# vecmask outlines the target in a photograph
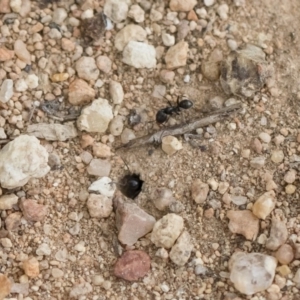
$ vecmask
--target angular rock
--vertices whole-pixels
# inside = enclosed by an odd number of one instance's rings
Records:
[[[116,49],[120,51],[123,51],[126,45],[131,41],[135,41],[142,42],[146,40],[147,34],[146,32],[141,26],[133,24],[129,24],[122,29],[116,34],[115,38],[115,42],[114,44]]]
[[[56,23],[57,24],[62,25],[64,21],[67,17],[68,15],[67,11],[63,8],[56,8],[53,12],[52,21]]]
[[[100,142],[98,143],[94,143],[93,148],[93,155],[96,157],[103,158],[107,158],[111,157],[111,148],[107,145]]]
[[[166,65],[167,69],[175,69],[186,65],[188,53],[188,43],[184,41],[180,41],[180,42],[171,47],[167,52],[165,56]]]
[[[39,79],[37,75],[33,74],[29,74],[25,80],[26,83],[29,89],[34,89],[38,87],[39,83]]]
[[[193,246],[191,239],[191,237],[187,231],[184,231],[179,237],[176,242],[174,246],[172,248],[169,254],[171,260],[177,265],[181,266],[185,265],[190,257]]]
[[[184,222],[182,217],[172,213],[166,215],[155,223],[151,236],[151,241],[158,247],[162,247],[168,249],[172,247],[182,231],[184,226]]]
[[[160,188],[158,189],[157,189],[153,198],[153,203],[154,205],[157,209],[162,211],[168,209],[171,203],[175,201],[176,201],[171,190],[166,188]]]
[[[171,155],[175,154],[175,153],[183,148],[182,144],[176,137],[172,136],[166,136],[162,138],[162,149],[166,154]]]
[[[254,169],[259,169],[263,168],[263,167],[265,163],[265,158],[263,157],[257,157],[253,158],[250,162],[251,167],[256,168]]]
[[[92,104],[84,108],[81,112],[81,114],[77,121],[77,125],[80,130],[90,132],[103,133],[107,130],[109,123],[113,118],[112,108],[107,99],[99,98],[92,102]]]
[[[78,283],[73,286],[70,292],[69,297],[72,298],[78,299],[82,299],[83,298],[79,296],[83,296],[87,294],[88,294],[93,291],[93,288],[90,283],[86,282],[80,282],[82,283]]]
[[[32,124],[28,125],[27,129],[27,133],[34,136],[38,138],[45,139],[49,141],[65,141],[74,138],[78,136],[77,130],[73,123],[66,123],[62,124],[56,123],[51,124],[45,123],[38,123],[36,124]]]
[[[9,50],[5,47],[1,47],[0,50],[0,61],[2,62],[10,60],[14,57],[15,54],[14,51]]]
[[[267,249],[274,251],[278,249],[279,247],[285,243],[288,237],[288,231],[284,222],[276,218],[273,218],[271,227],[270,236],[267,240],[265,245]]]
[[[25,185],[31,178],[40,178],[44,176],[49,172],[50,168],[47,164],[48,158],[48,152],[42,145],[41,147],[39,140],[35,137],[26,135],[22,135],[5,145],[0,152],[0,181],[3,188],[11,189]]]
[[[26,44],[21,40],[16,40],[14,43],[14,50],[17,57],[21,60],[27,64],[31,65],[31,56],[29,52],[26,47]]]
[[[122,203],[117,206],[116,215],[116,224],[118,231],[118,238],[121,243],[130,246],[134,245],[138,239],[144,236],[152,230],[156,220],[154,217],[148,214],[143,210],[133,203]]]
[[[268,289],[271,285],[274,279],[277,262],[274,257],[258,253],[251,253],[235,252],[232,256],[229,262],[230,275],[230,279],[234,284],[235,288],[240,292],[246,295],[251,295],[264,290]]]
[[[156,52],[154,47],[145,43],[133,41],[130,41],[126,46],[123,51],[123,62],[135,68],[155,68],[156,66]]]
[[[98,66],[99,70],[107,74],[108,73],[111,71],[112,66],[112,62],[107,56],[103,56],[101,55],[97,57],[96,60],[97,68]]]
[[[51,255],[51,250],[48,244],[44,243],[40,244],[36,250],[36,254],[39,256],[47,256]]]
[[[88,191],[91,192],[98,193],[105,196],[109,197],[113,197],[114,194],[116,189],[116,186],[109,177],[102,177],[102,178],[96,181],[95,181],[89,186]]]
[[[190,11],[194,8],[197,3],[197,0],[171,0],[169,5],[171,10],[174,11],[179,11],[186,12]]]
[[[128,281],[136,281],[141,278],[142,278],[148,273],[150,269],[151,261],[149,256],[146,252],[139,250],[129,250],[124,253],[117,261],[114,267],[114,276],[124,279]]]
[[[139,23],[144,22],[145,18],[145,13],[144,11],[139,5],[135,4],[131,6],[129,11],[128,13],[128,17],[133,19],[136,23]]]
[[[18,197],[14,194],[7,194],[9,195],[4,195],[0,197],[0,210],[9,210],[13,208],[13,205],[17,204],[18,201]]]
[[[11,231],[15,231],[19,229],[19,227],[21,224],[22,213],[20,212],[14,212],[16,213],[12,213],[6,217],[5,222],[6,230]]]
[[[254,204],[252,208],[252,211],[255,216],[261,219],[265,220],[266,218],[272,211],[275,207],[276,203],[276,196],[274,191],[272,190],[270,191],[265,193],[258,198]]]
[[[3,103],[5,103],[9,101],[13,95],[13,80],[9,79],[5,79],[2,84],[1,86],[0,93],[0,101]]]
[[[100,72],[97,67],[96,64],[95,60],[93,57],[89,57],[83,56],[76,61],[75,68],[77,72],[79,77],[83,79],[88,81],[92,80],[96,80],[98,77]]]
[[[194,180],[191,188],[191,192],[192,198],[197,204],[201,204],[204,203],[207,198],[207,197],[209,190],[209,185],[205,183],[204,183],[199,179],[195,179],[197,180]]]
[[[23,213],[24,217],[27,221],[36,222],[43,221],[47,214],[47,207],[43,205],[37,203],[36,201],[28,199],[21,200],[20,207]]]
[[[31,278],[34,278],[38,276],[40,272],[39,267],[39,261],[34,257],[31,258],[24,261],[23,262],[23,268],[26,275]]]
[[[128,10],[128,4],[131,2],[127,0],[107,0],[106,2],[105,0],[104,10],[104,14],[115,23],[119,23],[127,18]]]
[[[11,293],[22,294],[23,296],[27,296],[29,293],[29,282],[25,282],[23,283],[12,283],[11,292]],[[1,300],[1,296],[0,298]]]
[[[112,203],[112,199],[109,197],[102,195],[91,194],[88,199],[87,204],[87,206],[90,216],[94,218],[108,218],[111,213],[113,209]]]
[[[89,86],[88,83],[81,79],[76,79],[70,83],[69,88],[68,101],[73,105],[84,105],[91,102],[95,97],[96,93],[94,89]]]
[[[0,298],[1,300],[5,298],[11,291],[11,282],[4,274],[0,274]]]
[[[246,239],[251,240],[255,240],[259,231],[259,219],[254,216],[251,211],[247,210],[241,211],[232,211],[232,210],[227,212],[227,216],[230,220],[228,227],[232,233],[242,234]]]
[[[109,176],[111,168],[111,165],[109,161],[100,159],[92,159],[87,169],[88,174],[91,175],[99,177]]]

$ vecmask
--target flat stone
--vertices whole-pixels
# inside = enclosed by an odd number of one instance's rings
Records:
[[[261,219],[265,220],[268,215],[272,212],[275,207],[276,203],[276,196],[274,191],[272,190],[270,191],[265,193],[258,198],[254,204],[252,208],[252,211],[255,216]]]
[[[265,164],[265,158],[263,157],[257,157],[253,158],[250,162],[250,166],[253,168],[258,169],[264,168],[263,167]]]
[[[47,256],[51,255],[51,250],[48,244],[44,243],[43,243],[39,245],[36,251],[36,254],[39,256]]]
[[[166,154],[171,155],[175,154],[175,153],[183,148],[181,141],[179,141],[176,137],[172,136],[166,136],[162,138],[162,149]]]
[[[36,201],[28,199],[25,199],[20,201],[20,207],[23,213],[24,217],[27,221],[36,222],[43,221],[47,214],[47,207],[43,205],[37,203]]]
[[[18,200],[18,197],[14,194],[8,194],[0,197],[0,210],[8,210],[12,209],[15,204],[17,204]]]
[[[186,65],[189,46],[188,48],[188,43],[184,41],[182,41],[169,48],[165,56],[166,65],[167,69],[175,69]]]
[[[109,176],[111,169],[111,164],[109,161],[100,159],[92,159],[87,169],[88,174],[91,175],[99,177]]]
[[[93,155],[98,158],[107,158],[111,157],[112,153],[111,152],[111,148],[107,145],[100,142],[98,143],[94,143],[93,146]]]
[[[3,103],[5,103],[9,101],[13,95],[13,80],[9,79],[5,79],[2,84],[1,86],[0,93],[0,101]]]
[[[186,12],[190,11],[194,8],[197,3],[197,1],[195,0],[171,0],[169,5],[171,10],[174,11],[181,11]]]
[[[104,14],[115,23],[119,23],[127,18],[128,10],[129,10],[128,5],[128,1],[126,0],[107,0],[106,2],[105,0],[104,10]]]
[[[90,216],[94,218],[100,218],[98,219],[110,217],[109,216],[113,209],[112,202],[112,198],[102,195],[90,194],[90,195],[87,201],[87,206]]]
[[[17,57],[21,60],[25,62],[25,63],[30,65],[31,63],[31,56],[29,52],[26,47],[26,44],[21,40],[16,40],[14,43],[14,51]]]
[[[88,190],[89,192],[98,193],[105,196],[109,197],[113,197],[114,194],[116,189],[116,186],[109,177],[103,177],[98,180],[93,182],[89,187]]]
[[[207,183],[203,183],[200,179],[196,179],[195,181],[194,179],[191,189],[192,198],[196,203],[200,204],[204,203],[207,198],[209,190],[209,186]]]
[[[15,54],[14,51],[9,50],[5,47],[0,47],[0,61],[2,62],[10,60],[13,58]]]

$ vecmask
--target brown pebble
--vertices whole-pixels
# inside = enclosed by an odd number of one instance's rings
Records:
[[[294,254],[293,249],[290,245],[286,244],[285,244],[281,246],[280,247],[275,254],[275,256],[280,263],[284,265],[288,265],[294,258]]]
[[[43,205],[37,203],[36,201],[28,199],[26,199],[21,201],[20,207],[23,213],[25,219],[28,221],[36,222],[41,221],[46,217],[47,213],[47,207]]]
[[[83,134],[85,135],[82,135],[81,140],[81,147],[84,149],[89,146],[93,144],[94,142],[94,138],[87,134]]]
[[[212,218],[214,215],[214,209],[212,208],[210,208],[204,211],[204,217],[208,219]]]
[[[0,274],[0,299],[3,299],[10,293],[11,289],[11,284],[10,280],[5,276],[6,275]]]
[[[21,223],[21,221],[22,213],[18,212],[14,212],[16,213],[11,213],[10,216],[9,214],[5,220],[6,229],[9,231],[14,231],[18,229]]]
[[[39,274],[39,264],[38,260],[34,257],[31,258],[24,261],[23,262],[23,267],[25,274],[29,277],[33,278],[38,276]]]
[[[146,252],[139,250],[129,250],[122,255],[117,261],[114,268],[114,276],[124,279],[128,281],[136,281],[140,278],[144,277],[150,269],[150,265],[151,261],[149,256]]]
[[[253,149],[256,153],[260,154],[262,151],[262,145],[259,139],[255,138],[252,142],[251,145],[252,151]]]

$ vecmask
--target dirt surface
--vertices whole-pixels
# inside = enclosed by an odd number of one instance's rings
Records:
[[[131,284],[113,275],[113,267],[117,259],[116,249],[126,249],[118,243],[114,211],[108,218],[102,219],[91,218],[86,207],[87,189],[96,178],[88,174],[81,158],[83,151],[92,152],[92,148],[81,149],[81,137],[64,142],[41,142],[49,152],[59,154],[62,168],[50,171],[43,179],[32,179],[28,184],[13,191],[21,197],[30,198],[48,206],[49,212],[44,221],[34,223],[22,222],[17,231],[7,232],[4,225],[5,218],[13,211],[2,211],[1,238],[8,237],[13,244],[12,248],[0,247],[0,271],[17,283],[25,276],[21,267],[22,255],[38,257],[40,264],[40,276],[29,280],[29,295],[11,293],[7,299],[70,299],[70,292],[77,283],[90,282],[94,290],[77,299],[116,299],[286,299],[300,299],[300,289],[292,282],[300,263],[296,258],[288,266],[291,272],[286,276],[276,273],[280,277],[284,278],[286,283],[277,292],[265,291],[248,297],[238,292],[228,278],[228,259],[238,249],[248,252],[273,253],[255,240],[249,242],[242,236],[231,233],[228,227],[227,211],[245,209],[266,191],[265,175],[270,174],[277,186],[276,192],[277,202],[275,211],[286,219],[289,236],[287,243],[300,242],[299,175],[295,180],[296,192],[287,195],[283,178],[287,171],[293,168],[299,173],[299,161],[295,160],[300,151],[298,132],[300,91],[299,86],[300,52],[300,2],[296,0],[281,1],[277,0],[247,1],[242,7],[234,6],[234,1],[222,1],[229,6],[228,20],[217,18],[215,6],[207,8],[209,19],[216,18],[211,30],[191,31],[185,39],[194,53],[185,66],[175,71],[175,81],[170,84],[161,83],[159,68],[165,68],[163,56],[157,62],[161,65],[156,69],[135,69],[122,63],[121,56],[112,45],[118,29],[114,29],[104,39],[104,46],[93,47],[95,57],[101,53],[113,61],[113,70],[108,74],[101,73],[99,77],[106,84],[96,90],[96,95],[110,100],[108,83],[113,79],[121,83],[126,94],[118,113],[127,116],[132,108],[145,114],[147,120],[136,128],[135,136],[143,136],[160,128],[154,121],[157,110],[167,105],[166,100],[152,97],[154,85],[165,85],[174,103],[178,95],[185,94],[194,101],[194,107],[182,114],[186,120],[210,110],[208,101],[217,95],[226,99],[233,97],[243,103],[243,112],[211,126],[212,130],[204,129],[203,138],[193,145],[180,138],[184,148],[171,156],[166,155],[158,144],[132,149],[115,149],[121,144],[120,137],[115,137],[113,142],[107,142],[113,154],[109,159],[112,167],[109,177],[115,182],[129,172],[122,159],[127,163],[131,172],[139,173],[144,181],[143,190],[134,202],[158,220],[167,213],[157,210],[151,201],[157,188],[166,187],[171,189],[175,198],[183,204],[184,208],[179,214],[184,218],[185,227],[191,236],[194,248],[188,263],[182,267],[177,266],[168,259],[164,260],[156,255],[158,248],[150,241],[150,234],[142,238],[132,248],[146,251],[151,259],[151,269],[145,278]],[[230,52],[226,38],[220,38],[213,34],[215,29],[228,32],[239,45],[246,43],[263,44],[267,62],[274,70],[271,84],[264,87],[249,99],[225,95],[218,81],[210,81],[201,75],[201,63],[206,60],[215,48],[220,49],[225,59]],[[196,204],[191,197],[191,185],[196,178],[206,183],[210,179],[229,183],[229,192],[239,188],[242,195],[247,197],[247,203],[241,206],[224,202],[224,196],[211,188],[204,204]],[[38,108],[30,121],[24,121],[24,128],[20,128],[21,133],[25,133],[28,123],[55,122]],[[271,143],[263,143],[262,153],[256,153],[251,144],[264,131],[272,137]],[[76,75],[67,81],[50,85],[50,93],[59,86],[67,106],[68,84]],[[250,160],[261,155],[267,159],[262,169],[255,169],[250,166]],[[200,258],[208,270],[205,275],[195,275],[195,258]],[[36,256],[36,250],[41,243],[47,243],[51,249],[50,256]],[[284,150],[284,161],[276,164],[271,159],[272,150]],[[261,223],[260,234],[270,235],[271,215]],[[16,125],[6,123],[4,128],[8,138],[13,138]],[[58,261],[55,254],[65,248],[70,256],[66,261]],[[69,4],[60,2],[49,5],[46,13],[59,6],[64,7],[72,15]],[[154,32],[150,43],[156,47],[162,45],[161,37]],[[64,271],[63,277],[53,278],[51,271],[54,267]],[[168,8],[167,1],[152,1],[158,7],[163,7],[164,16]],[[273,139],[280,134],[284,136],[284,141],[277,146]],[[80,223],[80,233],[73,235],[69,230]],[[32,12],[35,8],[35,18],[39,19],[38,3],[32,3]],[[94,284],[93,279],[95,275],[103,276],[100,285]],[[97,141],[104,141],[103,134],[90,134]],[[217,43],[212,47],[205,41],[208,35]],[[73,248],[80,243],[86,248],[80,252]],[[77,212],[78,222],[69,218],[72,212]],[[146,21],[143,27],[152,26],[146,11]],[[245,149],[252,149],[247,159],[242,154]],[[49,60],[51,49],[48,44],[45,54]],[[185,84],[183,80],[186,74],[190,74],[190,81]],[[32,69],[35,74],[42,72],[37,65]],[[196,71],[189,71],[190,64],[196,64]],[[174,117],[179,124],[184,118],[180,115]],[[201,0],[193,10],[203,7]],[[63,53],[61,57],[63,63],[68,54]],[[8,39],[18,38],[14,32]],[[233,123],[237,125],[234,131],[229,125]],[[203,39],[203,46],[199,47],[199,39]],[[141,85],[136,80],[143,77]],[[10,193],[3,188],[2,194]],[[165,292],[161,285],[167,285]],[[80,11],[81,3],[76,7]]]

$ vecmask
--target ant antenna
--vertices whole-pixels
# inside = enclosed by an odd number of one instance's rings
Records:
[[[124,158],[120,155],[120,157],[129,171],[130,172],[131,172],[129,167],[125,160],[126,159],[122,159]]]

